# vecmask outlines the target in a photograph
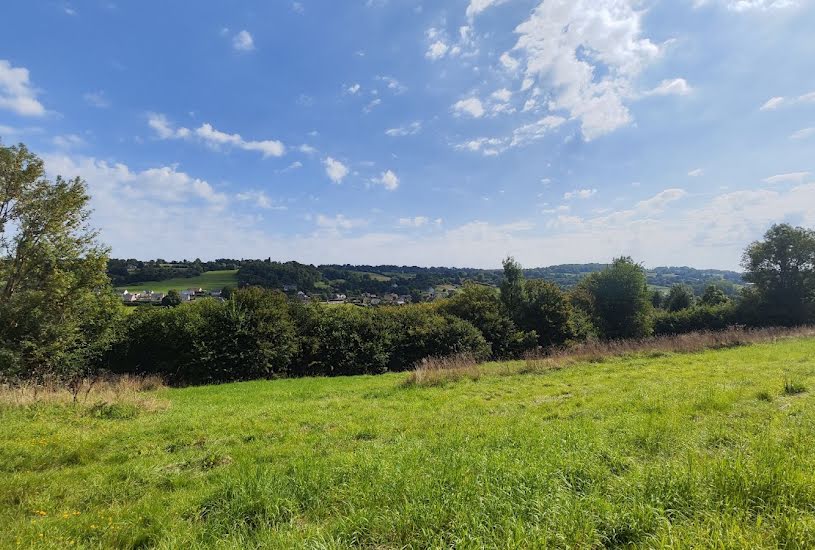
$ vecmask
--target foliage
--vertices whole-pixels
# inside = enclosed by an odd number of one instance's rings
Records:
[[[683,284],[672,285],[663,305],[669,312],[675,312],[689,308],[694,305],[695,299],[693,289],[687,285]]]
[[[717,330],[722,330],[739,323],[739,311],[733,303],[726,302],[715,305],[707,305],[701,304],[675,311],[658,310],[654,316],[654,334],[659,335],[669,335],[685,333],[694,331]]]
[[[97,233],[88,227],[88,196],[82,179],[66,180],[59,176],[53,181],[46,179],[43,161],[21,146],[0,147],[0,254],[0,375],[32,378],[57,377],[68,378],[85,374],[108,345],[116,319],[121,315],[121,305],[112,293],[105,271],[107,250],[96,242]]]
[[[503,260],[503,279],[500,285],[500,296],[506,310],[513,318],[517,322],[521,319],[523,304],[525,300],[525,289],[524,285],[525,281],[522,266],[511,256]]]
[[[719,285],[713,284],[709,284],[705,289],[700,300],[700,303],[707,306],[716,306],[724,304],[729,301],[727,294],[723,291]]]
[[[165,296],[161,299],[161,305],[167,307],[176,307],[182,304],[182,299],[180,293],[174,289],[170,289]]]
[[[793,324],[806,322],[815,319],[815,231],[786,224],[775,224],[765,233],[764,240],[755,242],[748,246],[743,256],[742,265],[746,272],[744,277],[746,281],[754,284],[759,297],[762,316],[767,323],[782,324]]]
[[[622,257],[614,260],[611,266],[600,272],[593,273],[580,282],[573,299],[588,315],[601,336],[608,339],[644,337],[652,333],[650,313],[651,308],[644,270],[630,258]]]
[[[524,287],[523,300],[520,313],[520,325],[524,330],[533,331],[537,334],[538,344],[545,347],[561,345],[576,336],[572,322],[572,308],[567,296],[558,286],[553,283],[538,279],[526,281]]]
[[[507,314],[498,294],[494,288],[472,283],[468,283],[457,293],[451,298],[442,302],[439,306],[439,311],[459,318],[469,322],[480,330],[485,339],[491,346],[493,357],[498,358],[516,357],[534,346],[537,342],[537,334],[521,331]]]
[[[298,290],[308,292],[314,289],[314,284],[321,279],[321,274],[314,266],[301,264],[293,261],[283,263],[268,261],[256,261],[243,265],[238,272],[238,281],[240,286],[258,286],[266,288],[282,289],[286,286],[294,286]]]

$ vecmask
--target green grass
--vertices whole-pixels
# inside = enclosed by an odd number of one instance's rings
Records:
[[[404,387],[406,375],[267,381],[159,391],[157,396],[171,405],[153,412],[116,404],[0,406],[0,546],[4,547],[95,548],[329,548],[704,547],[815,547],[815,397],[805,389],[815,387],[815,339],[793,340],[684,355],[661,352],[578,365],[545,374],[511,374],[506,365],[488,365],[478,380],[465,379],[433,387]]]
[[[206,272],[199,276],[188,278],[178,278],[161,281],[139,283],[118,288],[116,290],[122,290],[126,289],[132,292],[147,290],[165,292],[171,289],[182,290],[189,288],[202,288],[205,290],[219,290],[227,286],[237,286],[237,270],[222,270],[220,271],[212,271]]]

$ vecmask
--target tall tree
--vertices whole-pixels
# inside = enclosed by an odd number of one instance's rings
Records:
[[[120,305],[111,291],[106,271],[107,249],[97,243],[97,233],[88,227],[89,208],[85,184],[80,178],[66,180],[59,176],[53,181],[46,179],[43,161],[21,145],[0,148],[0,311],[0,369],[7,374],[32,376],[75,372],[87,366],[95,354],[100,353],[99,345],[110,332],[113,319],[120,314]]]
[[[801,227],[794,227],[788,224],[775,224],[765,234],[763,240],[754,242],[747,247],[743,256],[742,265],[745,270],[744,280],[754,284],[759,295],[762,312],[766,322],[782,324],[799,323],[811,321],[815,312],[815,231]]]
[[[524,302],[524,285],[525,281],[522,267],[513,257],[509,256],[503,262],[503,268],[504,276],[500,286],[500,298],[510,316],[517,321],[520,319],[522,306]]]
[[[665,308],[669,311],[674,312],[690,308],[694,303],[695,299],[693,290],[688,284],[676,284],[671,286],[667,297],[665,301]]]
[[[583,307],[602,336],[611,339],[639,337],[650,335],[652,331],[650,315],[651,306],[644,269],[628,257],[614,259],[612,265],[602,271],[590,274],[581,281],[575,293],[579,307]]]

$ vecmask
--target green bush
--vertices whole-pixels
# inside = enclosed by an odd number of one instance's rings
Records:
[[[738,323],[738,310],[731,302],[714,306],[698,305],[677,311],[657,310],[654,315],[654,334],[659,335],[671,335],[695,331],[714,330],[723,330]]]

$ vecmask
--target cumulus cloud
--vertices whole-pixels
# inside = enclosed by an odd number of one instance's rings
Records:
[[[45,114],[45,108],[36,98],[37,92],[31,85],[28,68],[20,67],[13,67],[9,61],[0,59],[0,109],[9,110],[21,116],[41,116]]]
[[[340,161],[330,157],[326,157],[323,161],[326,174],[333,183],[338,184],[342,182],[344,178],[348,175],[349,171],[348,167]]]
[[[235,199],[242,202],[250,202],[255,206],[262,209],[285,210],[288,208],[281,205],[277,205],[264,191],[252,190],[247,191],[240,192],[235,195]]]
[[[368,224],[367,220],[359,219],[349,218],[342,214],[338,214],[332,217],[320,214],[316,218],[316,225],[320,228],[335,231],[345,231],[360,227],[364,227]]]
[[[639,202],[636,205],[636,210],[641,212],[654,213],[658,213],[663,211],[667,205],[686,196],[687,192],[683,189],[677,188],[671,188],[665,190],[650,198]]]
[[[502,4],[508,0],[471,0],[466,10],[466,14],[468,18],[472,18],[491,7],[496,6]]]
[[[374,184],[382,185],[386,190],[391,191],[395,191],[399,187],[400,181],[396,174],[391,170],[387,170],[378,177],[373,180]]]
[[[416,228],[424,226],[430,223],[430,219],[425,216],[414,216],[416,217],[399,218],[398,224],[403,227],[409,227]]]
[[[248,151],[260,152],[264,158],[269,157],[279,157],[285,154],[285,147],[283,143],[277,140],[244,140],[240,134],[231,134],[218,130],[208,123],[204,123],[194,130],[183,127],[176,127],[169,121],[165,115],[158,113],[148,113],[148,124],[159,139],[196,139],[216,150],[226,147],[232,147]]]
[[[442,58],[447,53],[450,48],[443,40],[437,40],[430,44],[426,53],[426,57],[432,60],[437,60]]]
[[[780,107],[785,101],[785,97],[773,97],[763,104],[760,108],[760,110],[765,111],[770,110],[774,110]]]
[[[584,138],[592,140],[628,124],[632,118],[625,103],[635,96],[634,83],[643,70],[658,58],[661,49],[649,39],[642,36],[641,22],[643,14],[635,0],[547,0],[539,3],[529,18],[515,29],[519,37],[513,49],[523,67],[524,87],[529,88],[535,84],[552,90],[553,94],[548,106],[550,110],[567,112],[570,118],[579,120]],[[674,93],[684,91],[688,86],[680,79],[665,82],[664,91]]]
[[[479,118],[483,116],[485,111],[482,102],[477,97],[470,97],[456,102],[452,108],[454,113],[458,115],[463,115],[465,114],[475,118]]]
[[[251,34],[246,30],[242,30],[233,36],[232,43],[233,48],[237,51],[241,51],[246,52],[251,51],[255,49],[254,40]]]
[[[690,177],[699,177],[703,175],[704,174],[704,170],[702,168],[698,168],[693,170],[689,171],[687,175]]]
[[[815,102],[815,91],[811,92],[805,93],[798,96],[789,98],[781,96],[774,97],[766,101],[760,108],[761,111],[775,110],[783,106],[790,106],[802,103],[811,103]]]

